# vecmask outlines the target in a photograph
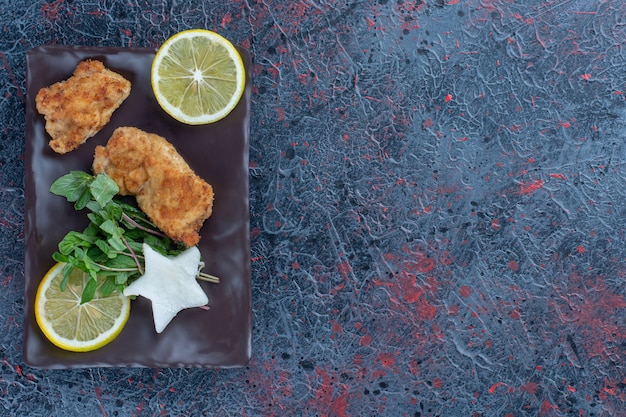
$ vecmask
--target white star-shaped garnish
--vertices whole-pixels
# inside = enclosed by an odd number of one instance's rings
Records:
[[[139,278],[126,287],[123,292],[125,296],[138,295],[151,299],[155,329],[160,334],[170,322],[181,310],[206,305],[208,301],[208,297],[196,280],[200,265],[200,250],[196,247],[190,247],[175,257],[170,258],[160,254],[144,243],[143,252],[145,259],[145,273]]]

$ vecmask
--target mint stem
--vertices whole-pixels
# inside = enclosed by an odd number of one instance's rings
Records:
[[[131,256],[135,262],[139,271],[140,274],[143,275],[143,269],[137,256],[125,238],[122,235],[121,239],[129,251]]]
[[[143,226],[138,223],[133,219],[125,213],[122,213],[122,219],[123,219],[130,224],[139,229],[146,232],[156,236],[165,238],[168,237],[164,234],[160,232]]]
[[[137,268],[114,268],[108,267],[102,264],[96,263],[93,264],[97,266],[102,270],[112,272],[133,272],[137,271]]]
[[[217,284],[220,283],[220,278],[209,274],[199,272],[196,278],[200,280],[208,282]]]

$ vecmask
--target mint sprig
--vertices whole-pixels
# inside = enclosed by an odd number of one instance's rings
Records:
[[[65,290],[72,270],[76,268],[86,273],[90,278],[82,294],[81,303],[89,302],[94,296],[97,286],[96,276],[107,278],[99,290],[104,297],[117,288],[122,291],[124,287],[142,275],[145,268],[142,247],[144,242],[151,246],[154,250],[166,256],[174,256],[186,249],[184,245],[174,242],[162,233],[145,215],[142,211],[117,197],[119,189],[116,183],[107,175],[102,173],[94,176],[82,171],[73,171],[55,180],[50,189],[53,194],[65,197],[68,201],[73,203],[76,210],[88,210],[89,225],[81,232],[70,231],[58,245],[58,250],[52,256],[55,261],[66,263],[61,289]],[[201,274],[201,278],[211,281],[215,281],[212,277]]]

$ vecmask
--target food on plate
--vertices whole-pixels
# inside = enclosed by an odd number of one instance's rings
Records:
[[[155,251],[145,243],[142,248],[145,259],[145,273],[125,288],[123,294],[127,296],[140,295],[151,300],[156,333],[161,333],[175,316],[184,309],[205,306],[208,302],[208,297],[196,280],[201,265],[199,249],[195,246],[187,249],[175,257],[167,257]]]
[[[229,114],[236,106],[243,94],[246,80],[244,64],[240,54],[231,42],[214,32],[202,29],[193,29],[180,32],[166,40],[156,53],[151,70],[151,81],[155,97],[165,112],[182,123],[194,125],[216,122]]]
[[[70,299],[70,305],[90,305],[115,294],[142,295],[152,300],[154,313],[155,327],[159,333],[181,309],[206,305],[208,299],[195,279],[219,284],[219,278],[200,272],[204,266],[197,247],[188,248],[183,244],[175,244],[151,223],[140,209],[118,197],[119,187],[105,172],[94,176],[82,171],[73,171],[57,179],[49,189],[53,194],[65,197],[78,210],[87,209],[90,223],[82,232],[69,231],[58,246],[58,251],[53,254],[53,259],[59,262],[53,272],[57,277],[53,284],[55,297],[63,300]],[[45,329],[51,326],[47,321],[37,319],[46,334],[51,333]],[[55,343],[61,347],[76,348],[67,342]],[[81,282],[82,286],[76,284],[76,274],[85,280]],[[67,297],[57,293],[69,290],[72,294]],[[63,306],[53,310],[62,312]],[[96,346],[98,339],[90,346]],[[55,340],[54,332],[50,339]]]
[[[199,231],[205,221],[212,213],[214,195],[212,186],[195,174],[183,158],[165,138],[133,127],[121,127],[116,129],[106,145],[96,147],[93,168],[94,174],[105,173],[117,183],[120,195],[134,195],[140,208],[162,232],[175,241],[184,243],[188,247],[196,245],[200,239]]]
[[[63,154],[74,150],[99,131],[109,122],[113,113],[130,94],[131,83],[122,76],[106,68],[102,62],[95,60],[86,60],[79,63],[70,78],[39,90],[35,100],[37,111],[45,116],[45,129],[52,138],[48,144],[55,152]]]
[[[82,232],[72,230],[67,233],[58,245],[58,250],[52,256],[55,261],[66,264],[64,271],[64,279],[61,283],[61,288],[65,286],[66,278],[73,268],[77,268],[88,273],[91,279],[90,285],[85,287],[82,294],[82,302],[90,301],[93,295],[93,289],[97,277],[106,278],[106,282],[100,288],[100,292],[104,295],[111,293],[115,288],[122,291],[126,284],[139,277],[143,272],[142,257],[138,257],[142,249],[142,244],[147,242],[165,254],[177,254],[181,252],[183,244],[175,245],[157,229],[144,213],[134,206],[118,198],[119,186],[105,174],[94,176],[82,171],[73,171],[55,180],[50,189],[51,193],[65,197],[68,201],[74,203],[75,210],[87,209],[90,222]]]
[[[52,257],[57,263],[44,277],[37,291],[35,302],[35,318],[43,333],[53,344],[68,351],[85,352],[105,346],[121,332],[129,317],[131,299],[138,295],[151,299],[155,329],[158,334],[184,309],[206,306],[209,299],[197,280],[219,283],[219,278],[200,272],[204,265],[197,245],[203,223],[212,215],[214,195],[212,186],[197,175],[167,139],[134,127],[118,127],[105,146],[96,146],[92,167],[93,175],[80,171],[73,171],[57,179],[49,189],[53,193],[66,198],[78,210],[87,209],[88,226],[82,231],[69,231]],[[159,50],[154,58],[151,75],[154,94],[161,107],[174,118],[186,124],[206,124],[225,118],[236,106],[244,93],[246,77],[242,58],[232,43],[211,31],[192,30],[173,35]],[[40,90],[35,98],[36,110],[44,116],[46,130],[51,137],[49,144],[54,151],[62,154],[74,150],[102,129],[130,94],[131,83],[122,76],[106,68],[102,62],[89,59],[79,63],[71,77]],[[134,196],[138,207],[118,196]]]
[[[129,317],[130,309],[130,299],[119,291],[113,291],[110,295],[103,296],[98,290],[105,280],[98,278],[93,297],[89,302],[81,303],[81,294],[90,281],[90,276],[75,268],[72,272],[63,291],[61,285],[64,275],[64,263],[56,263],[47,273],[42,280],[37,291],[35,301],[35,318],[44,335],[55,345],[65,350],[77,352],[85,352],[97,349],[111,342],[123,329]]]

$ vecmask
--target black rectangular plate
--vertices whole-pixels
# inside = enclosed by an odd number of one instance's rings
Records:
[[[210,125],[190,126],[179,123],[162,111],[155,99],[151,88],[150,71],[155,49],[147,48],[113,48],[70,46],[42,46],[32,49],[27,56],[26,149],[25,164],[25,303],[23,357],[28,366],[47,368],[114,367],[205,367],[225,368],[246,366],[251,356],[251,305],[248,164],[250,100],[250,57],[247,51],[238,48],[246,65],[247,81],[244,95],[236,108],[225,118]],[[130,318],[121,334],[111,343],[93,352],[73,353],[56,348],[42,334],[35,320],[33,307],[36,291],[41,279],[54,262],[51,257],[61,239],[70,230],[82,230],[88,222],[84,213],[77,213],[65,199],[51,194],[48,189],[55,179],[75,169],[90,172],[95,146],[106,144],[114,129],[121,126],[132,126],[163,136],[171,142],[196,173],[212,185],[215,192],[214,212],[201,229],[200,251],[206,264],[204,272],[220,277],[221,284],[201,283],[209,298],[209,311],[197,308],[181,311],[161,334],[155,333],[150,302],[140,296],[132,302]],[[130,95],[113,115],[110,122],[96,135],[76,150],[63,155],[57,154],[49,148],[44,118],[35,109],[35,97],[39,89],[70,77],[77,64],[84,59],[99,59],[108,68],[121,74],[133,84]]]

